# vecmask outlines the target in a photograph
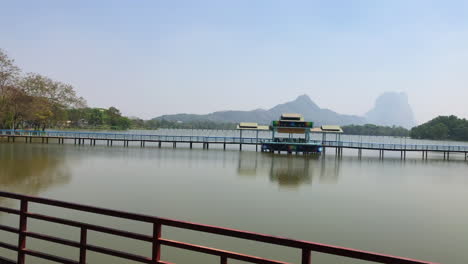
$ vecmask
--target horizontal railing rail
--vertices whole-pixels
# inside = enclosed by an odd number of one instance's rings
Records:
[[[435,264],[430,262],[381,254],[341,247],[262,234],[188,222],[120,211],[43,198],[35,197],[0,191],[0,197],[18,200],[21,204],[19,209],[0,207],[0,212],[19,215],[19,227],[15,228],[10,226],[0,225],[0,230],[7,232],[18,234],[18,244],[14,245],[0,240],[0,247],[17,252],[17,261],[12,263],[24,264],[27,256],[32,256],[60,263],[86,263],[88,251],[96,252],[124,259],[136,261],[142,263],[170,263],[161,260],[161,245],[218,256],[221,264],[227,264],[229,259],[233,259],[251,263],[272,264],[285,264],[285,262],[198,245],[162,238],[162,227],[166,226],[260,242],[281,246],[299,249],[301,253],[301,264],[311,264],[311,252],[319,252],[344,257],[380,263],[395,264]],[[152,224],[153,230],[151,235],[145,235],[107,227],[30,212],[28,208],[31,203],[45,205],[91,213]],[[94,245],[87,242],[88,231],[93,231],[152,243],[152,254],[150,258]],[[74,241],[29,231],[27,227],[28,219],[33,219],[80,228],[80,241]],[[79,249],[79,260],[74,260],[28,249],[26,245],[27,238],[32,238],[69,246]]]

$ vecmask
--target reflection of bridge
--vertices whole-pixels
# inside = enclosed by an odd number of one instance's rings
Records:
[[[270,138],[253,137],[192,136],[176,135],[127,134],[123,133],[89,132],[61,131],[40,131],[18,130],[0,130],[0,138],[6,138],[7,142],[20,140],[27,142],[39,141],[42,143],[48,143],[52,140],[61,144],[67,143],[96,145],[96,141],[111,146],[117,141],[126,147],[137,144],[141,147],[150,146],[152,143],[161,148],[163,144],[171,144],[174,149],[178,144],[183,144],[192,148],[194,144],[202,145],[203,149],[208,149],[210,145],[222,145],[224,150],[229,145],[237,145],[241,151],[243,145],[251,145],[256,146],[256,151],[262,143],[270,141]],[[342,155],[342,149],[356,149],[360,158],[362,155],[362,150],[374,150],[379,151],[379,157],[384,159],[384,151],[400,152],[402,159],[406,159],[406,152],[418,152],[422,153],[422,158],[427,160],[429,152],[434,152],[443,153],[444,159],[450,159],[450,153],[460,153],[464,155],[465,160],[467,160],[468,154],[468,145],[416,144],[403,144],[364,142],[330,141],[320,140],[309,140],[310,143],[320,144],[324,152],[330,148],[335,150],[336,155]]]

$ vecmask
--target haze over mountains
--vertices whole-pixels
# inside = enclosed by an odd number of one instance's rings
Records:
[[[406,128],[410,128],[417,125],[416,123],[412,109],[408,102],[408,98],[405,93],[387,92],[377,97],[374,108],[367,112],[365,116],[369,123],[389,126],[396,125],[401,126]]]
[[[295,100],[277,105],[269,110],[261,109],[257,109],[249,111],[235,111],[231,110],[225,111],[219,111],[203,115],[193,114],[184,114],[164,115],[154,119],[163,119],[171,121],[185,122],[202,121],[225,122],[235,123],[242,122],[256,122],[262,124],[269,124],[273,120],[277,120],[282,113],[299,113],[303,115],[306,120],[311,120],[317,125],[350,125],[352,124],[359,125],[371,123],[376,125],[401,126],[408,128],[416,125],[412,111],[405,93],[388,92],[383,94],[376,100],[374,108],[372,109],[364,116],[340,114],[328,109],[321,108],[315,103],[311,99],[308,95],[300,95]]]

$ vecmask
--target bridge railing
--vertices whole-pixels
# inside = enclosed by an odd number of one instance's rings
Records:
[[[259,144],[271,140],[271,138],[241,137],[206,136],[180,135],[135,134],[98,132],[63,131],[44,131],[22,130],[0,130],[0,135],[33,136],[55,137],[70,138],[110,140],[123,140],[136,141],[140,140],[151,141],[186,142],[226,143]],[[464,152],[468,151],[468,145],[450,145],[428,144],[401,144],[389,143],[367,142],[339,141],[330,141],[310,140],[309,143],[322,144],[326,146],[337,147],[365,148],[374,149],[404,150],[433,151],[457,151]]]
[[[267,139],[263,138],[243,137],[233,137],[211,136],[173,135],[138,134],[113,133],[101,132],[89,132],[67,131],[44,131],[22,130],[0,130],[0,135],[32,136],[56,137],[85,139],[118,140],[125,140],[136,141],[140,140],[151,141],[185,142],[196,142],[219,143],[232,143],[255,144],[259,144]]]
[[[375,149],[398,150],[404,150],[427,151],[457,151],[464,152],[468,151],[468,146],[456,145],[440,145],[428,144],[424,145],[418,144],[406,144],[384,143],[380,143],[358,142],[334,141],[322,141],[323,145],[331,147],[339,147],[362,148]]]
[[[143,263],[169,263],[161,260],[161,246],[167,246],[217,256],[221,264],[227,264],[229,259],[233,259],[251,263],[272,264],[285,264],[285,262],[213,248],[167,239],[162,236],[163,227],[168,226],[183,229],[265,243],[299,249],[302,264],[311,264],[311,252],[317,252],[378,263],[397,264],[435,264],[430,262],[393,256],[317,243],[297,240],[213,226],[205,225],[114,210],[89,206],[66,202],[5,192],[0,192],[0,197],[18,200],[21,204],[19,209],[0,207],[0,212],[19,215],[19,228],[4,225],[0,225],[0,230],[11,233],[18,234],[18,244],[12,244],[0,240],[0,247],[17,252],[17,261],[8,261],[7,263],[25,264],[26,256],[32,256],[60,263],[84,264],[87,260],[87,252],[91,251],[120,258]],[[145,235],[88,223],[60,218],[32,212],[27,209],[32,204],[39,204],[66,209],[147,223],[151,224],[153,229],[150,235]],[[87,240],[89,231],[129,238],[150,243],[152,250],[151,258],[137,255],[90,244]],[[80,236],[79,241],[75,241],[29,231],[28,224],[29,218],[78,228]],[[26,247],[28,238],[32,238],[72,247],[79,249],[79,260],[70,259],[53,255],[49,253],[33,250]],[[7,260],[0,258],[3,262]]]

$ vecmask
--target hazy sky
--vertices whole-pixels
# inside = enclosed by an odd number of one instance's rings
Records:
[[[25,72],[37,72],[73,85],[79,94],[87,99],[89,105],[104,107],[115,106],[127,115],[147,118],[179,112],[205,113],[217,110],[248,110],[258,108],[267,108],[292,99],[301,94],[307,94],[320,106],[342,113],[362,115],[371,108],[377,96],[386,91],[403,91],[407,93],[418,122],[423,122],[441,114],[454,114],[468,118],[468,1],[391,0],[385,1],[327,1],[258,1],[254,0],[214,1],[193,0],[187,1],[126,1],[0,0],[0,47],[8,53]]]

